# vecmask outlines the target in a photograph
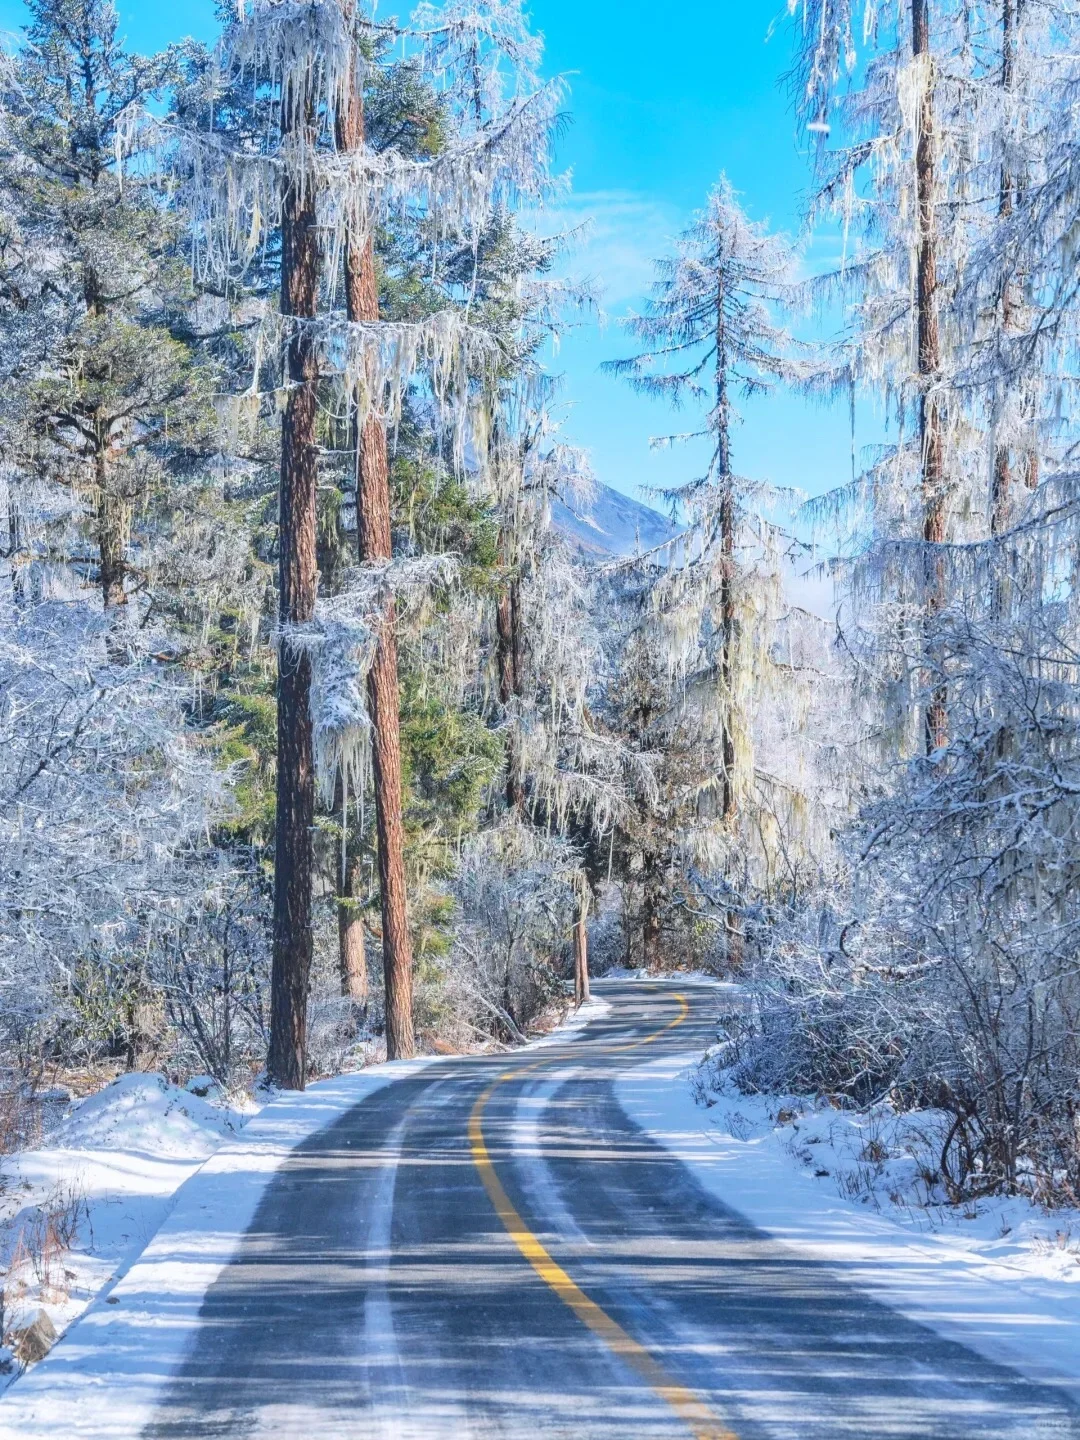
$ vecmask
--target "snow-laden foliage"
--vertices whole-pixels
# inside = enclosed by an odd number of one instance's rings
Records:
[[[832,994],[835,1022],[818,1033],[843,1034],[864,1051],[857,1074],[846,1073],[848,1054],[833,1060],[842,1084],[876,1096],[898,1086],[956,1119],[942,1152],[942,1177],[956,1190],[1035,1184],[1042,1196],[1076,1196],[1078,1179],[1073,1087],[1077,1005],[1075,883],[1078,742],[1077,610],[1073,571],[1061,569],[1059,548],[1075,522],[1078,486],[1072,476],[1045,482],[1025,523],[1011,532],[1006,545],[991,542],[953,554],[949,563],[952,739],[946,753],[915,761],[899,786],[868,806],[852,842],[851,914],[855,916],[819,996]],[[874,1041],[861,1030],[867,1011],[876,1016]]]
[[[1,1017],[8,1053],[31,1060],[62,1037],[85,1053],[116,1040],[125,1014],[143,1001],[149,958],[201,889],[209,828],[227,804],[224,778],[194,738],[184,734],[181,687],[150,659],[119,668],[108,663],[101,616],[83,601],[48,601],[16,607],[7,598],[0,612],[0,886],[4,898],[0,939]]]
[[[722,179],[669,258],[661,260],[648,309],[625,322],[642,352],[609,365],[644,393],[700,412],[699,428],[654,443],[705,439],[710,449],[703,475],[663,492],[683,533],[671,545],[614,566],[609,589],[623,623],[609,703],[613,723],[632,737],[633,749],[652,758],[654,790],[634,785],[624,864],[640,886],[644,955],[657,960],[665,927],[671,950],[686,950],[685,927],[719,927],[733,957],[739,945],[740,913],[748,899],[749,849],[759,854],[764,832],[756,822],[755,731],[770,679],[773,641],[783,614],[778,578],[784,538],[762,512],[777,498],[733,469],[732,440],[736,396],[760,395],[801,373],[792,345],[775,318],[776,307],[790,294],[792,258],[784,243],[747,219],[726,179]]]
[[[410,609],[421,604],[433,587],[446,587],[455,580],[455,556],[425,555],[414,559],[400,558],[347,571],[339,593],[318,601],[313,621],[283,627],[280,640],[287,657],[305,653],[312,665],[311,707],[315,761],[321,800],[330,807],[339,785],[361,799],[370,786],[370,720],[366,687],[387,605],[396,599],[407,617]]]
[[[851,249],[832,285],[854,303],[826,379],[884,399],[893,423],[889,439],[854,483],[814,506],[819,538],[837,544],[838,623],[831,681],[846,698],[845,750],[818,748],[819,774],[837,817],[855,809],[815,874],[762,908],[755,924],[755,1010],[738,1028],[740,1082],[753,1088],[813,1090],[946,1112],[933,1180],[952,1197],[1023,1188],[1045,1203],[1076,1202],[1080,1140],[1076,1127],[1076,918],[1073,914],[1078,700],[1075,476],[1071,473],[1075,305],[1063,257],[1062,160],[1061,137],[1072,133],[1074,16],[1068,8],[911,3],[876,10],[862,35],[848,10],[823,3],[799,7],[797,90],[804,118],[819,138],[819,203],[844,219]]]
[[[422,235],[432,279],[462,247],[475,253],[491,221],[526,201],[540,201],[550,186],[550,141],[560,98],[559,85],[537,86],[530,74],[536,51],[514,6],[459,7],[426,28],[423,16],[415,29],[388,27],[338,0],[299,5],[287,0],[255,0],[226,30],[219,56],[188,97],[185,111],[203,122],[153,124],[181,179],[192,222],[196,271],[213,280],[246,273],[264,260],[280,229],[284,207],[298,196],[311,199],[325,262],[327,300],[335,306],[346,244],[362,251],[380,226],[409,227]],[[314,342],[321,368],[342,375],[345,392],[359,403],[361,422],[371,413],[393,426],[400,420],[403,396],[418,377],[427,383],[443,414],[454,413],[454,457],[463,464],[470,382],[500,363],[498,339],[469,322],[468,310],[448,304],[414,319],[347,320],[335,307],[317,319],[276,321],[279,348],[300,325]],[[413,134],[412,116],[397,128],[410,139],[351,131],[354,96],[373,87],[392,90],[401,74],[431,109],[421,133]],[[260,116],[255,135],[238,117],[238,91]]]
[[[424,6],[412,28],[385,27],[360,7],[335,1],[253,0],[229,28],[215,66],[206,76],[204,104],[221,108],[231,86],[242,85],[270,97],[269,117],[265,134],[232,136],[226,129],[159,131],[162,143],[175,142],[178,163],[191,184],[191,205],[205,264],[225,267],[252,262],[280,226],[284,193],[290,185],[315,196],[322,239],[330,255],[339,257],[347,236],[362,245],[379,224],[418,212],[438,235],[478,237],[492,214],[526,199],[541,199],[549,187],[549,136],[562,92],[557,82],[542,86],[531,75],[539,52],[516,6],[456,6],[443,13]],[[439,94],[447,119],[443,142],[418,155],[395,146],[340,145],[339,134],[356,84],[370,86],[374,70],[405,65]]]
[[[534,829],[511,820],[475,839],[464,849],[453,894],[456,910],[453,946],[449,956],[448,989],[457,1015],[473,1035],[493,1032],[507,1043],[520,1041],[529,1022],[559,994],[551,963],[552,952],[564,947],[573,921],[578,858],[572,849]]]
[[[306,1072],[362,1062],[389,1045],[387,986],[368,956],[394,951],[415,978],[420,1046],[508,1045],[595,960],[712,966],[745,979],[751,1003],[732,1023],[739,1084],[941,1116],[935,1186],[955,1199],[996,1188],[1075,1202],[1080,1176],[1077,1087],[1078,501],[1076,408],[1077,16],[1067,3],[791,0],[795,111],[815,154],[811,222],[840,232],[836,268],[796,285],[797,258],[719,183],[664,259],[614,368],[642,396],[690,417],[655,427],[701,456],[665,494],[677,534],[654,549],[598,561],[561,528],[563,514],[587,515],[597,481],[559,416],[548,351],[591,296],[560,273],[563,238],[539,239],[519,213],[546,200],[562,89],[539,79],[540,49],[517,0],[447,0],[402,23],[347,0],[243,0],[211,52],[190,44],[146,60],[126,53],[105,0],[33,0],[29,42],[0,65],[0,596],[0,1028],[21,1066],[149,1063],[234,1083],[258,1067],[270,1028],[270,893],[304,876],[279,916],[278,947],[312,939],[291,1005],[311,1012]],[[764,407],[783,386],[874,411],[884,434],[830,493],[789,517],[790,499],[736,464],[740,398]],[[315,807],[278,843],[280,757],[319,780]],[[302,673],[311,680],[283,747],[274,686]],[[837,332],[827,345],[796,344],[788,328],[806,303]],[[381,793],[373,746],[395,731],[401,779]],[[810,569],[823,581],[819,614],[792,602]]]

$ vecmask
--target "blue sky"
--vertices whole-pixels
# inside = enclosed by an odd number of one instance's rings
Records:
[[[567,434],[589,449],[599,479],[633,495],[642,487],[675,483],[696,473],[695,456],[685,450],[649,451],[649,436],[694,427],[598,369],[603,360],[628,351],[616,318],[642,301],[654,257],[664,252],[724,169],[752,215],[792,234],[797,229],[808,181],[808,167],[796,147],[790,107],[778,81],[789,56],[784,0],[687,0],[670,10],[642,0],[532,0],[533,22],[546,38],[546,71],[569,76],[571,123],[559,148],[559,166],[573,171],[573,194],[560,208],[567,223],[590,219],[590,236],[568,263],[601,283],[608,322],[604,327],[590,323],[568,336],[555,363],[566,374]],[[817,494],[850,476],[850,432],[846,404],[828,410],[783,394],[753,403],[735,437],[735,466],[743,474]],[[132,47],[149,50],[189,33],[208,40],[214,33],[214,0],[190,0],[173,7],[146,0],[118,0],[122,23]],[[21,0],[0,0],[0,29],[12,32],[26,19]]]
[[[600,362],[629,348],[614,319],[641,300],[651,277],[651,259],[665,251],[724,170],[752,216],[794,236],[799,228],[810,172],[796,145],[791,110],[780,81],[790,54],[784,0],[740,0],[739,4],[693,0],[663,14],[644,0],[534,0],[534,23],[546,35],[549,70],[571,74],[573,123],[561,148],[561,159],[574,170],[573,215],[591,216],[593,237],[576,262],[608,287],[604,306],[613,318],[603,330],[591,327],[567,340],[561,358],[573,407],[570,429],[591,450],[599,478],[633,494],[636,485],[668,485],[697,473],[696,456],[685,448],[649,452],[649,436],[694,428],[685,417],[673,420],[655,400],[635,396],[619,379],[598,372]],[[817,494],[850,476],[850,425],[846,405],[827,410],[783,394],[752,404],[734,438],[734,464],[741,474]]]

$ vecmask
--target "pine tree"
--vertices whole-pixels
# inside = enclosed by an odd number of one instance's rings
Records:
[[[145,586],[147,577],[131,559],[131,525],[142,502],[164,483],[163,449],[208,432],[210,373],[182,334],[182,314],[191,297],[181,249],[179,220],[155,188],[155,176],[131,122],[179,72],[174,51],[147,60],[125,52],[117,35],[117,12],[103,0],[34,0],[26,46],[18,53],[4,101],[2,150],[8,222],[0,267],[21,343],[9,355],[7,396],[3,414],[4,445],[26,477],[27,504],[23,507],[15,547],[95,575],[103,606],[113,621],[106,636],[111,656],[122,661],[128,645],[122,620],[131,591]],[[62,528],[32,535],[30,476],[74,493],[79,531],[88,535],[95,553],[90,558]]]
[[[637,356],[608,363],[637,389],[678,407],[687,402],[704,408],[703,428],[662,442],[706,439],[711,451],[703,476],[663,493],[686,527],[682,540],[664,557],[648,557],[643,567],[639,600],[647,640],[635,639],[626,658],[626,674],[639,676],[635,700],[626,695],[627,720],[641,744],[672,745],[683,725],[679,707],[694,705],[705,733],[716,724],[716,754],[692,780],[686,769],[690,756],[667,779],[668,796],[689,790],[699,817],[734,840],[741,800],[748,794],[752,769],[750,678],[759,625],[768,603],[753,548],[769,553],[773,538],[767,525],[748,506],[761,490],[738,476],[732,461],[733,394],[759,395],[795,372],[787,339],[771,317],[770,308],[789,291],[791,262],[783,244],[744,216],[726,179],[721,179],[704,210],[681,237],[675,257],[658,262],[659,275],[647,312],[626,322],[629,332],[646,346]],[[670,843],[643,813],[643,936],[646,964],[657,964],[671,865]],[[731,959],[737,961],[740,929],[735,905],[726,919]],[[685,817],[687,799],[675,808]]]
[[[380,316],[373,244],[377,223],[410,213],[423,217],[435,254],[480,231],[494,204],[541,185],[554,95],[517,89],[504,104],[499,95],[506,59],[525,32],[512,6],[479,15],[453,12],[426,31],[389,31],[334,0],[322,0],[302,13],[261,0],[228,30],[224,76],[237,81],[250,69],[279,115],[280,139],[259,151],[242,130],[189,131],[180,154],[189,167],[194,215],[204,241],[200,262],[227,275],[280,233],[282,284],[280,328],[286,361],[287,400],[282,426],[279,742],[274,984],[270,1071],[282,1084],[303,1085],[305,1076],[305,1012],[311,960],[311,883],[315,769],[332,770],[348,786],[371,736],[378,825],[388,1054],[393,1058],[413,1053],[411,952],[405,891],[397,681],[393,629],[397,565],[393,558],[385,429],[398,423],[410,384],[424,383],[441,413],[455,416],[448,439],[459,464],[463,454],[471,377],[483,371],[494,345],[453,300],[405,321]],[[338,378],[354,415],[361,570],[354,590],[316,607],[316,409],[319,376]],[[447,140],[419,158],[392,145],[380,151],[366,142],[363,91],[372,70],[397,63],[439,80],[446,87]],[[394,35],[405,44],[406,61],[394,61],[385,48]],[[340,264],[344,270],[345,314],[334,308]],[[314,697],[329,697],[334,707],[318,713]]]

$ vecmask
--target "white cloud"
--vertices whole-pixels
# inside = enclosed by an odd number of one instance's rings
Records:
[[[535,215],[535,227],[540,234],[551,235],[582,230],[558,265],[561,273],[595,281],[605,311],[621,315],[629,305],[640,305],[653,279],[653,261],[670,249],[675,236],[689,219],[674,206],[631,191],[596,191],[577,194]]]

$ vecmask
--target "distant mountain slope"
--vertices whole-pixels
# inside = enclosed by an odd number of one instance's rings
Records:
[[[662,514],[608,486],[598,483],[593,501],[577,511],[558,501],[552,506],[555,527],[584,553],[597,558],[630,555],[639,550],[647,551],[673,538],[680,532]]]

